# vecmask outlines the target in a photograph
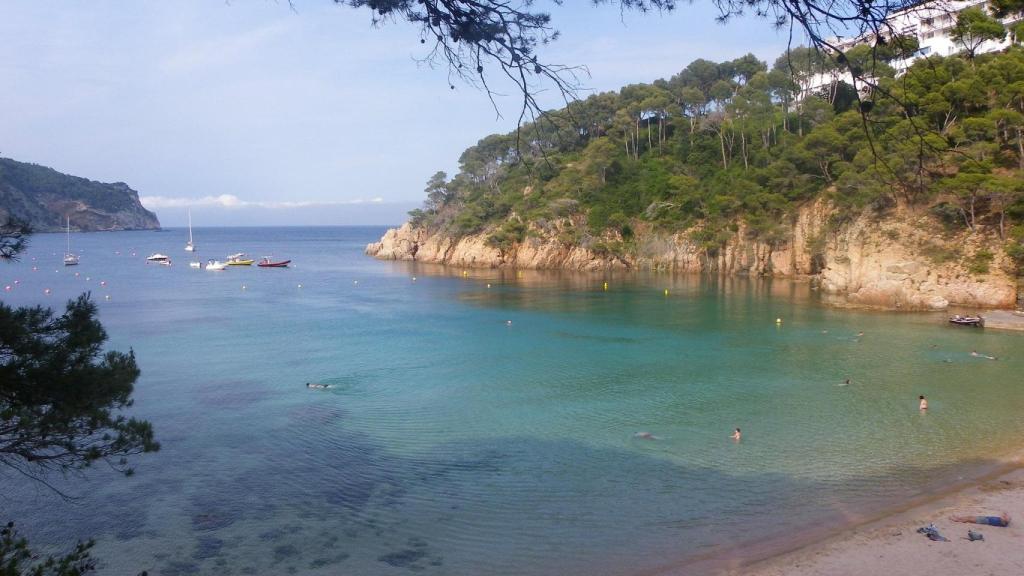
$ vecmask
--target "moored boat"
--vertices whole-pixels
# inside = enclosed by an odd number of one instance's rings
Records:
[[[245,253],[238,253],[227,256],[226,265],[235,266],[249,266],[253,264],[254,260],[250,258],[249,259]]]
[[[205,268],[206,270],[217,271],[225,270],[227,265],[228,264],[215,260],[210,259]]]
[[[978,316],[967,316],[955,315],[949,318],[950,323],[958,325],[980,327],[984,327],[984,317]]]
[[[66,266],[79,265],[79,260],[78,256],[71,252],[70,245],[70,216],[67,219],[67,249],[63,261],[64,265]]]
[[[160,262],[169,260],[168,256],[157,252],[152,254],[146,258],[147,261],[156,262]]]
[[[191,214],[190,208],[188,211],[188,218],[189,238],[184,251],[195,252],[195,245],[193,241],[192,229]]]
[[[276,261],[272,261],[270,257],[263,257],[257,265],[258,267],[271,268],[281,268],[286,267],[290,264],[291,260]]]

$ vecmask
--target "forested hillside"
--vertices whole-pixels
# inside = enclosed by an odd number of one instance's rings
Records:
[[[752,240],[770,245],[788,242],[797,207],[827,199],[832,230],[863,214],[879,216],[898,208],[925,215],[939,230],[985,234],[991,250],[1003,250],[1018,267],[1024,260],[1024,51],[1018,45],[1001,54],[921,58],[899,77],[889,63],[903,55],[896,48],[860,46],[843,55],[857,66],[871,67],[874,87],[854,87],[838,81],[813,94],[801,90],[801,81],[829,67],[828,61],[810,49],[797,48],[779,57],[771,67],[750,55],[729,62],[694,61],[673,77],[590,96],[510,134],[488,136],[462,154],[458,175],[436,174],[427,183],[425,208],[410,213],[414,228],[455,238],[484,232],[491,247],[506,251],[534,234],[556,233],[561,242],[604,253],[629,255],[637,229],[683,232],[712,257],[740,228]]]
[[[0,222],[5,222],[9,215],[30,225],[34,231],[41,232],[63,230],[69,217],[71,229],[84,231],[107,230],[158,229],[160,225],[155,215],[141,206],[137,192],[124,183],[103,183],[65,174],[44,166],[0,158]]]

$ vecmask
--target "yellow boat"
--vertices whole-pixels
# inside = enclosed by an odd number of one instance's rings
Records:
[[[233,266],[251,266],[254,262],[254,260],[246,257],[245,253],[239,253],[233,254],[227,257],[226,265]]]

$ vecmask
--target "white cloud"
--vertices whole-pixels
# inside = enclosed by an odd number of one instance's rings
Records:
[[[366,199],[357,199],[330,201],[247,201],[231,194],[224,194],[216,196],[208,196],[197,198],[155,196],[140,196],[140,201],[146,208],[151,210],[173,208],[194,207],[246,208],[251,207],[270,209],[287,209],[326,206],[335,206],[369,204],[378,204],[384,202],[383,198],[377,197]]]

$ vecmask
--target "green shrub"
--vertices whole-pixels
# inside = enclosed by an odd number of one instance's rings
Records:
[[[986,249],[979,249],[972,257],[968,264],[968,271],[972,274],[978,275],[987,274],[990,270],[990,265],[995,255],[990,251]]]
[[[931,261],[934,265],[939,265],[950,262],[959,261],[962,255],[956,248],[947,247],[934,243],[929,243],[921,247],[920,253]]]

